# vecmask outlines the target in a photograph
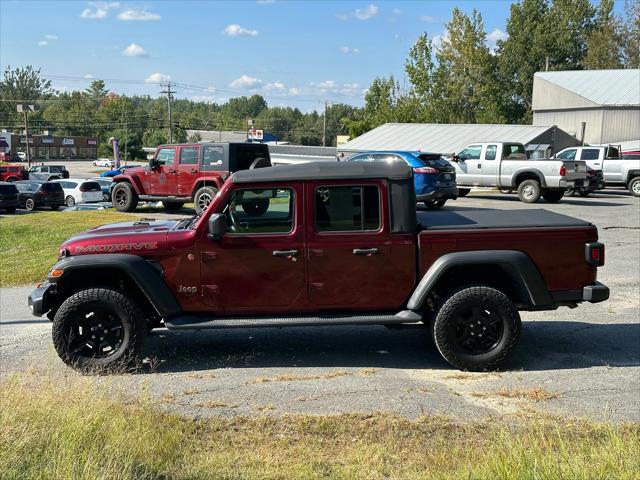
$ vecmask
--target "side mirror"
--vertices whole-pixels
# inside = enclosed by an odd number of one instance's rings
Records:
[[[210,216],[208,223],[209,232],[207,236],[209,240],[216,241],[220,239],[227,231],[227,218],[225,214],[215,213]]]
[[[156,158],[153,158],[149,160],[149,164],[150,168],[154,169],[158,167],[160,164],[157,160]]]
[[[460,161],[461,160],[459,156],[455,155],[454,154],[451,158],[451,161],[456,162],[456,163]]]

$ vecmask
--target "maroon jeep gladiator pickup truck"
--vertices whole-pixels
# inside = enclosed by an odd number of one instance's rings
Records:
[[[129,168],[114,177],[111,191],[112,201],[116,209],[122,212],[130,212],[135,210],[139,201],[162,201],[165,208],[170,211],[179,210],[186,202],[194,202],[196,214],[205,209],[231,173],[245,169],[251,169],[271,166],[268,146],[263,144],[224,142],[204,142],[202,143],[161,145],[157,147],[155,156],[146,167]],[[244,208],[251,209],[251,213],[259,213],[266,210],[267,204],[263,198],[251,203],[245,203]]]
[[[361,324],[401,325],[421,323],[431,329],[436,347],[449,363],[461,369],[483,370],[497,367],[515,348],[522,328],[518,310],[551,310],[585,301],[595,303],[608,299],[610,289],[596,280],[598,267],[604,264],[604,245],[598,242],[597,228],[588,222],[542,210],[471,210],[460,212],[416,213],[411,169],[402,162],[380,163],[323,162],[239,171],[229,179],[203,214],[178,221],[141,221],[100,226],[67,240],[60,248],[59,261],[52,267],[47,281],[32,292],[28,299],[34,315],[53,318],[53,343],[61,359],[71,366],[84,371],[128,365],[141,350],[146,331],[163,323],[169,330],[245,327]],[[239,208],[244,202],[268,198],[268,208],[261,214],[251,214]]]

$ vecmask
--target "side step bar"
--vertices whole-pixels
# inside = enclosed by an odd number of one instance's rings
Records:
[[[210,318],[195,316],[183,316],[164,319],[164,324],[168,329],[177,330],[202,329],[231,328],[278,327],[291,326],[313,326],[336,325],[371,325],[408,324],[422,322],[422,316],[410,310],[405,310],[394,314],[380,314],[347,316],[343,315],[311,316],[307,317],[297,316],[275,317],[266,317]]]

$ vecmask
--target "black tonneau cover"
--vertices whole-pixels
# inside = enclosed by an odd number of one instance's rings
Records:
[[[583,227],[592,225],[588,222],[572,217],[541,209],[506,210],[484,209],[458,211],[417,212],[417,218],[421,230],[432,230],[512,228],[561,227]]]

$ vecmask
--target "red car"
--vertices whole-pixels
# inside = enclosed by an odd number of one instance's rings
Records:
[[[139,201],[161,201],[167,210],[179,210],[185,203],[194,202],[196,213],[202,212],[209,204],[230,174],[240,170],[271,166],[268,146],[263,144],[243,143],[221,143],[212,143],[159,145],[156,154],[147,167],[129,168],[113,178],[113,186],[111,192],[113,205],[118,211],[127,212],[135,210]],[[259,209],[265,207],[263,202],[252,207]]]
[[[20,180],[24,180],[28,178],[28,174],[26,170],[20,165],[9,164],[7,165],[0,165],[0,181],[12,182]]]
[[[601,302],[608,298],[610,289],[597,281],[597,268],[604,263],[604,245],[598,242],[597,228],[588,222],[542,210],[469,210],[462,212],[416,213],[412,171],[404,162],[323,162],[240,171],[230,178],[203,214],[179,221],[142,221],[101,226],[73,237],[60,246],[59,261],[51,269],[48,280],[32,292],[28,300],[34,315],[48,314],[53,320],[53,343],[64,362],[83,371],[126,365],[141,352],[146,331],[162,323],[171,330],[277,326],[368,324],[396,325],[423,324],[430,329],[437,349],[449,363],[463,370],[493,369],[506,359],[517,344],[522,328],[518,310],[551,310],[584,302]],[[260,200],[268,204],[263,213],[249,212],[241,207]]]

